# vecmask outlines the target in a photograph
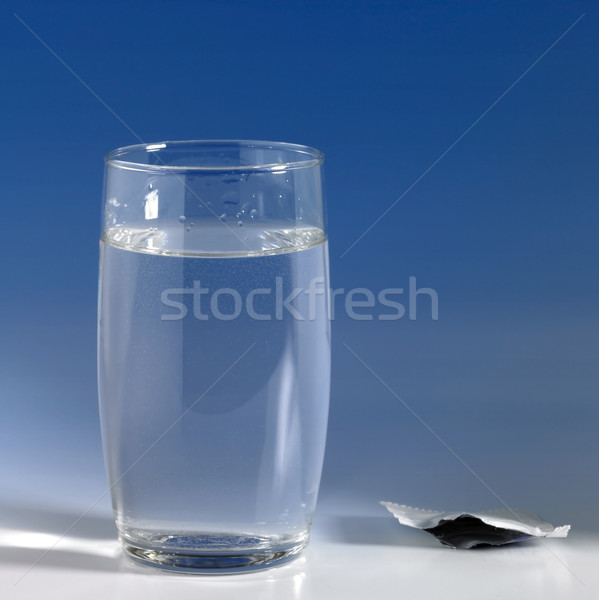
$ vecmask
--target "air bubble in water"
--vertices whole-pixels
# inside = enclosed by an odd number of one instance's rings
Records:
[[[251,218],[255,218],[257,215],[258,214],[256,209],[252,209],[249,214]]]
[[[178,219],[180,223],[184,223],[186,221],[186,217],[182,215],[178,217]]]
[[[243,221],[239,220],[237,223],[237,224],[239,227],[243,227]]]

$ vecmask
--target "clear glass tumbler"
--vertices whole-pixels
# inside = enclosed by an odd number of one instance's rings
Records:
[[[224,573],[271,567],[296,557],[307,544],[318,491],[325,446],[330,380],[329,276],[321,152],[305,146],[257,141],[185,141],[131,146],[111,151],[106,158],[99,298],[99,399],[104,450],[118,532],[126,554],[143,563],[176,571]]]

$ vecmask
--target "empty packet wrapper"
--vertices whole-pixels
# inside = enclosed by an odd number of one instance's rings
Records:
[[[389,502],[381,502],[403,525],[423,530],[435,536],[443,544],[453,548],[468,549],[484,545],[501,545],[541,537],[567,537],[571,525],[556,527],[543,521],[535,515],[521,510],[502,509],[474,512],[448,512],[420,509]]]

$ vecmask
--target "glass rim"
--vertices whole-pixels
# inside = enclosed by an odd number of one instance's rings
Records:
[[[215,173],[238,172],[281,172],[318,166],[324,162],[324,154],[315,148],[301,144],[256,140],[214,139],[216,140],[177,140],[152,143],[142,143],[120,147],[106,153],[104,159],[106,167],[113,167],[126,170],[157,173]],[[240,148],[255,149],[280,150],[297,153],[299,159],[285,161],[244,165],[184,165],[150,164],[143,163],[136,160],[127,160],[127,157],[137,152],[151,153],[170,148],[183,148],[220,146],[224,149],[236,146]]]

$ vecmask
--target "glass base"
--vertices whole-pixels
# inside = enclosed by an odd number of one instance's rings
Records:
[[[227,534],[219,535],[212,534],[190,536],[182,535],[154,536],[141,542],[122,535],[118,536],[125,554],[140,564],[182,573],[211,574],[232,574],[267,569],[282,565],[298,557],[307,544],[308,536],[303,536],[301,540],[293,537],[293,541],[273,540],[268,538],[252,536],[234,536]]]

